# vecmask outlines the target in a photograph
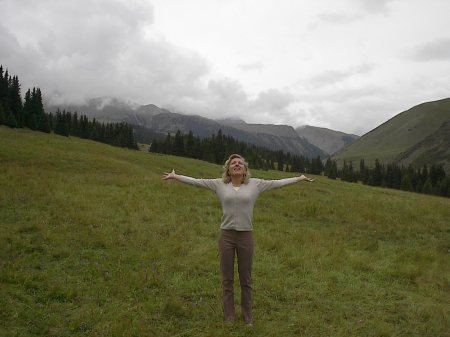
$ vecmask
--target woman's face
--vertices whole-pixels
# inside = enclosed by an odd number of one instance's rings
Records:
[[[244,175],[246,172],[244,161],[243,159],[239,158],[233,158],[230,163],[229,168],[229,174],[232,175]]]

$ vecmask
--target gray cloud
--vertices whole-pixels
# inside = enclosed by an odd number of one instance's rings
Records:
[[[19,13],[15,15],[5,15],[4,25],[0,27],[0,40],[2,44],[0,51],[2,62],[17,73],[25,86],[39,86],[44,91],[44,95],[54,103],[71,102],[80,102],[88,98],[99,96],[117,96],[144,103],[165,104],[187,95],[195,96],[200,94],[197,89],[203,76],[209,73],[209,65],[205,59],[195,52],[172,45],[161,36],[146,36],[153,22],[153,7],[146,1],[100,0],[96,1],[82,0],[76,2],[45,0],[39,2],[3,0],[1,4],[2,13]]]
[[[87,0],[65,6],[58,2],[48,0],[38,6],[36,2],[27,8],[23,2],[17,9],[25,16],[37,12],[26,31],[21,31],[19,22],[9,21],[9,30],[0,25],[0,40],[5,47],[0,50],[1,59],[10,66],[23,72],[25,80],[40,82],[25,85],[39,85],[50,104],[79,103],[94,97],[118,97],[143,104],[152,103],[186,113],[201,114],[212,118],[227,115],[241,116],[250,113],[256,116],[275,112],[287,114],[286,109],[295,98],[274,88],[260,93],[251,101],[239,82],[225,77],[210,79],[210,64],[196,52],[172,44],[159,35],[147,37],[145,33],[153,22],[152,8],[141,1],[128,3],[117,1],[97,1],[90,7]],[[262,69],[262,63],[257,62],[250,64],[242,64],[239,69],[246,71]],[[46,25],[50,20],[53,25]]]
[[[277,89],[270,89],[259,93],[257,98],[252,102],[252,106],[255,110],[259,111],[270,112],[276,112],[280,113],[280,111],[286,109],[289,105],[295,101],[295,97],[291,94],[287,92],[282,92]]]
[[[228,78],[224,78],[222,79],[209,81],[208,88],[215,97],[220,101],[225,101],[246,102],[247,100],[247,96],[239,82]]]
[[[416,61],[450,61],[450,38],[440,38],[421,45],[416,47],[411,53],[411,58]]]
[[[396,0],[354,0],[357,4],[361,6],[367,13],[374,14],[388,14],[389,10],[390,10],[389,5],[392,2]]]
[[[5,27],[0,23],[0,44],[3,48],[0,48],[0,55],[1,59],[11,58],[15,55],[17,50],[21,48],[18,41],[14,35]]]
[[[182,108],[184,113],[199,114],[212,118],[231,116],[235,118],[240,118],[252,123],[260,123],[264,120],[267,123],[287,123],[290,119],[292,113],[289,110],[290,105],[296,102],[296,98],[290,92],[273,89],[266,90],[258,93],[256,97],[251,99],[244,90],[239,82],[226,78],[209,80],[208,85],[201,99],[195,100],[185,97],[174,102],[170,107],[177,106]]]

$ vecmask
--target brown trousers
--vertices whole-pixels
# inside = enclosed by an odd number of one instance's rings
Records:
[[[246,231],[224,230],[222,229],[220,235],[219,242],[220,264],[222,278],[223,298],[224,320],[235,320],[234,289],[234,268],[235,252],[237,256],[239,277],[241,289],[241,309],[244,320],[247,324],[252,322],[252,279],[251,277],[254,245],[252,231]]]

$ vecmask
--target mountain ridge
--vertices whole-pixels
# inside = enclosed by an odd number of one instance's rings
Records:
[[[260,124],[248,124],[241,120],[234,119],[216,120],[196,115],[187,115],[170,111],[152,104],[137,106],[125,103],[113,98],[105,99],[106,103],[101,102],[100,98],[90,100],[84,105],[66,105],[58,108],[74,111],[79,111],[100,121],[107,122],[113,122],[124,121],[134,126],[138,141],[150,141],[150,136],[162,138],[169,133],[173,134],[180,130],[183,134],[192,131],[194,135],[201,138],[210,137],[221,129],[223,134],[227,134],[238,140],[275,150],[281,150],[296,155],[303,155],[310,158],[317,157],[325,158],[328,154],[318,147],[310,143],[304,138],[300,138],[292,126],[284,125]],[[49,106],[46,108],[56,110],[56,106]]]
[[[366,164],[372,165],[376,158],[384,163],[410,164],[417,168],[423,165],[441,164],[447,167],[446,171],[450,173],[450,156],[448,152],[438,150],[437,154],[429,153],[429,161],[424,162],[423,155],[421,160],[417,160],[412,157],[413,153],[418,157],[418,153],[433,152],[441,148],[441,144],[449,144],[450,135],[447,124],[450,120],[450,98],[422,103],[400,113],[381,124],[335,154],[333,158],[340,164],[344,160],[356,162],[364,158]]]

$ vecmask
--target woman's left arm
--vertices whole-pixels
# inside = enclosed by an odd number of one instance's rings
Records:
[[[297,183],[303,181],[312,182],[315,180],[302,175],[301,176],[295,177],[276,180],[269,180],[257,179],[255,178],[257,186],[260,192],[282,187]]]

